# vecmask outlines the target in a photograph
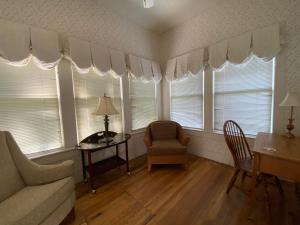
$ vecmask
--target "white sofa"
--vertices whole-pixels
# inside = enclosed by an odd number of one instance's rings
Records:
[[[28,159],[21,151],[10,133],[5,131],[0,131],[0,225],[55,225],[60,224],[69,213],[73,212],[75,200],[75,191],[74,181],[72,177],[73,169],[73,161],[69,160],[57,165],[39,165]]]

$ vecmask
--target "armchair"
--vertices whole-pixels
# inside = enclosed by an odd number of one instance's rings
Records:
[[[74,181],[72,177],[73,171],[73,161],[69,160],[56,165],[39,165],[28,159],[21,151],[10,133],[5,131],[0,131],[0,225],[58,225],[64,220],[67,215],[74,215],[75,190]]]
[[[147,148],[148,152],[147,158],[148,170],[150,173],[153,164],[186,164],[188,160],[187,148],[190,138],[185,135],[183,129],[179,123],[172,121],[155,121],[147,126],[144,138],[144,142]]]

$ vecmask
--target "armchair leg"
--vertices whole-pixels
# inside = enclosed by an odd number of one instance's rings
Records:
[[[151,172],[152,164],[150,163],[148,163],[148,172],[150,173]]]

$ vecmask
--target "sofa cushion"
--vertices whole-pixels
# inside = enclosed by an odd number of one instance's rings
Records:
[[[18,171],[10,153],[9,149],[7,145],[5,133],[4,132],[0,132],[0,185],[0,202],[6,199],[24,187],[24,183]]]
[[[150,124],[151,135],[153,140],[172,139],[176,139],[177,133],[176,127],[177,125],[175,122],[171,121],[157,121]]]
[[[149,146],[148,153],[150,155],[173,155],[186,154],[187,150],[187,147],[183,145],[181,145],[179,141],[176,139],[169,139],[165,140],[156,140],[152,142],[152,146],[150,148]]]
[[[73,193],[74,187],[74,182],[72,177],[68,177],[49,184],[37,186],[27,186],[17,192],[9,198],[4,201],[0,203],[0,224],[11,225],[35,225],[39,224],[49,215],[61,204],[69,197],[70,193]]]

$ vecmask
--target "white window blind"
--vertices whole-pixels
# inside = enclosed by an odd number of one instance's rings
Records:
[[[172,81],[171,84],[171,119],[177,122],[185,127],[196,128],[203,128],[203,72],[201,71],[200,73],[194,76],[190,75],[184,79]]]
[[[37,67],[32,61],[27,65],[23,67],[18,67],[6,64],[3,60],[0,60],[0,129],[10,131],[16,140],[22,151],[26,154],[36,153],[46,150],[62,147],[63,143],[61,131],[61,127],[59,109],[57,89],[56,74],[55,69],[43,70]]]
[[[112,98],[112,101],[119,114],[109,116],[109,131],[120,132],[123,130],[122,125],[122,106],[121,101],[120,82],[120,78],[114,76],[110,73],[104,74],[101,76],[96,73],[91,69],[89,73],[85,74],[78,73],[76,69],[73,69],[73,74],[75,97],[76,116],[78,137],[79,141],[92,134],[96,132],[105,130],[104,125],[104,116],[94,115],[93,114],[96,110],[100,96],[105,95]]]
[[[132,126],[132,130],[135,130],[146,127],[150,123],[158,119],[157,113],[156,100],[156,87],[155,82],[151,81],[146,82],[140,79],[130,78],[130,92],[131,110]]]
[[[241,65],[235,65],[228,63],[225,66],[220,72],[214,72],[214,130],[223,131],[223,125],[226,120],[234,120],[239,124],[246,134],[255,135],[259,132],[270,132],[272,128],[271,124],[272,116],[273,89],[274,63],[275,59],[268,62],[262,60],[253,55],[247,62]]]

